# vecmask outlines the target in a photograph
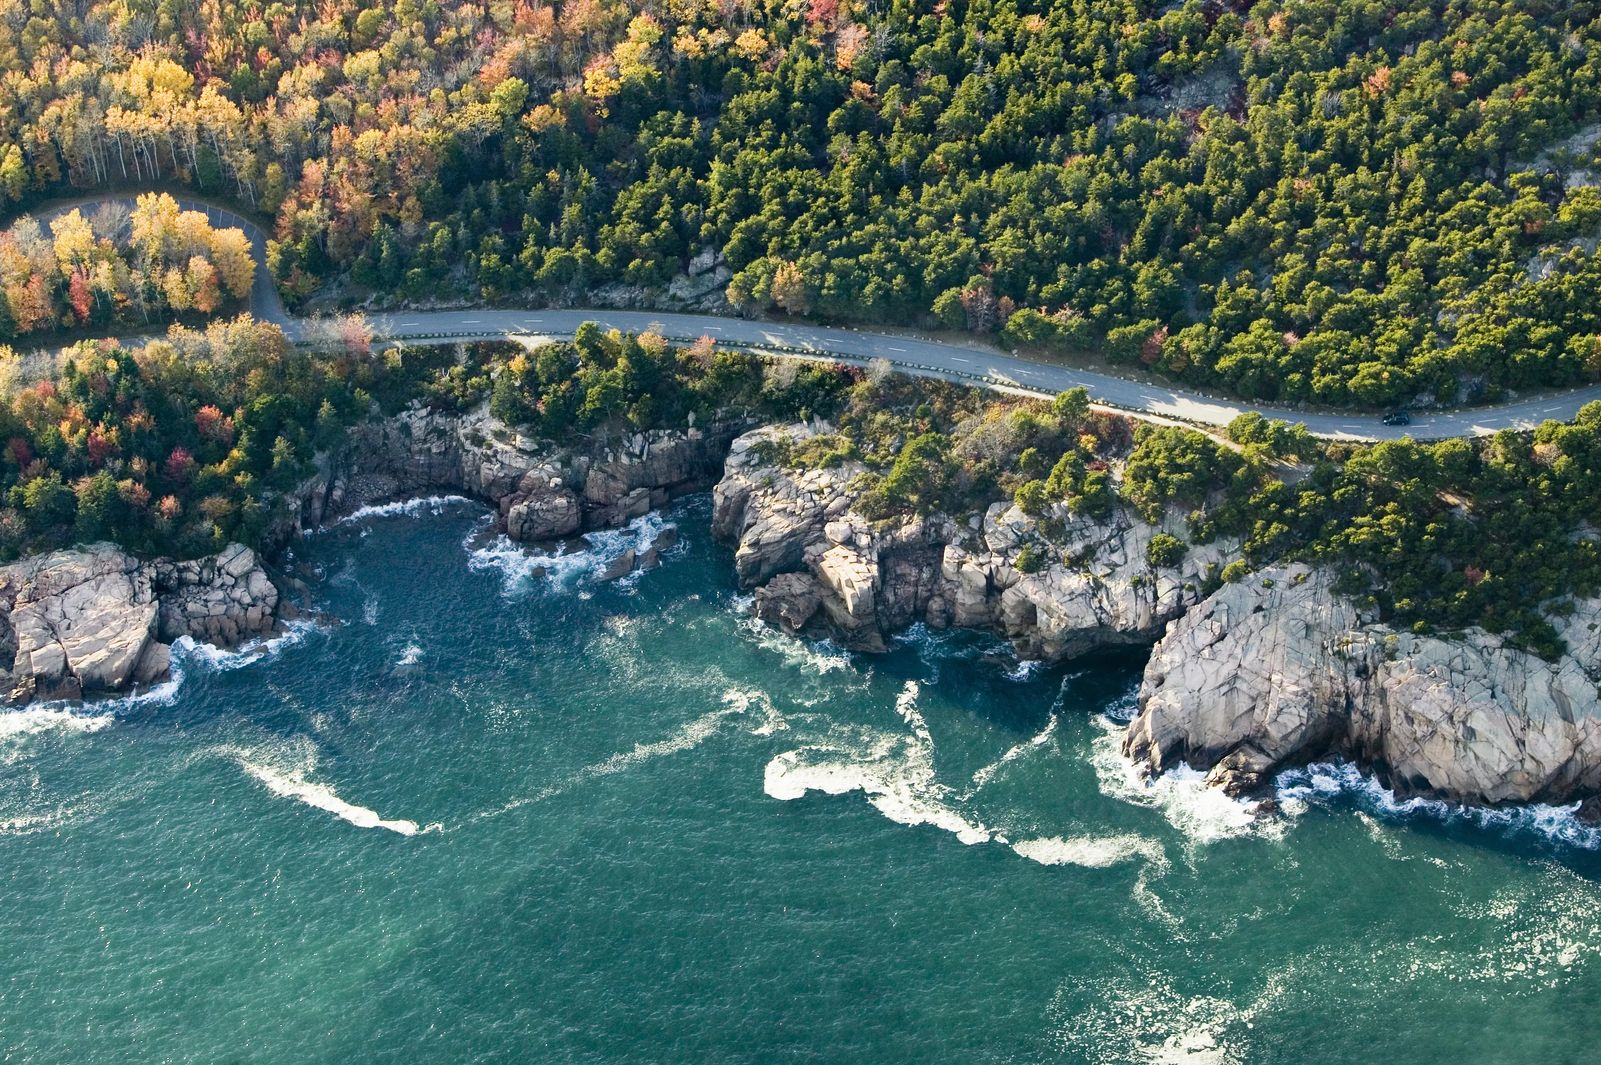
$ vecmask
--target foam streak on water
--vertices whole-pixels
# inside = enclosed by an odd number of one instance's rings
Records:
[[[250,775],[265,785],[273,794],[298,800],[313,808],[325,811],[357,827],[369,829],[378,828],[408,836],[416,835],[420,830],[416,822],[408,820],[387,820],[380,817],[374,810],[347,802],[326,785],[307,780],[297,772],[285,772],[268,765],[242,760],[241,767]]]
[[[1042,729],[1029,739],[1010,748],[996,761],[980,768],[972,776],[972,786],[965,797],[969,797],[987,784],[1001,771],[1018,759],[1042,748],[1048,743],[1058,726],[1058,717],[1053,709]]]
[[[762,693],[731,689],[725,692],[721,707],[693,719],[664,738],[635,744],[631,749],[619,752],[601,761],[584,767],[528,796],[512,800],[497,808],[477,814],[471,820],[476,821],[499,816],[529,805],[549,800],[590,782],[625,772],[656,759],[692,750],[713,737],[730,718],[748,716],[754,707],[762,710],[763,722],[757,729],[771,729],[774,715],[770,702]]]
[[[375,810],[348,801],[336,793],[331,786],[310,778],[318,761],[318,749],[309,739],[302,737],[292,741],[261,747],[226,747],[216,752],[231,758],[251,777],[261,783],[273,795],[298,801],[314,809],[328,813],[349,824],[364,829],[381,829],[405,836],[413,836],[424,830],[414,821],[402,819],[384,819]]]
[[[871,806],[891,820],[904,825],[929,825],[954,834],[964,845],[988,842],[994,834],[986,826],[961,814],[948,800],[951,791],[935,778],[932,737],[917,704],[919,684],[908,680],[896,700],[896,711],[909,727],[911,734],[870,733],[863,744],[852,747],[813,746],[785,752],[770,760],[764,772],[764,791],[773,798],[788,801],[798,799],[811,790],[834,796],[860,790]]]
[[[338,520],[335,525],[358,524],[374,518],[399,517],[413,517],[427,514],[438,515],[449,506],[473,502],[466,497],[459,495],[433,495],[360,507]]]

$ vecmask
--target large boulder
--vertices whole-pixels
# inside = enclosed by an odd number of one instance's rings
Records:
[[[512,539],[522,541],[538,541],[561,538],[577,533],[582,525],[582,507],[578,496],[563,484],[559,477],[541,476],[531,472],[519,485],[519,493],[502,499],[507,533]]]
[[[234,543],[215,556],[183,562],[160,560],[150,565],[160,603],[158,637],[168,643],[185,636],[222,647],[231,647],[250,637],[263,635],[275,629],[280,593],[251,549]]]
[[[80,550],[59,551],[26,559],[0,570],[0,584],[10,604],[7,620],[15,645],[10,699],[21,703],[37,698],[78,698],[88,694],[121,690],[137,682],[151,680],[154,670],[166,671],[158,653],[150,652],[158,608],[151,581],[136,560],[107,543]]]
[[[5,678],[9,702],[22,703],[37,699],[78,698],[121,691],[168,675],[170,642],[184,635],[225,646],[274,629],[279,592],[248,548],[233,544],[214,557],[178,563],[166,560],[145,564],[110,544],[101,543],[24,559],[0,569],[0,651],[7,660]]]
[[[1445,637],[1399,632],[1362,615],[1350,601],[1335,593],[1328,572],[1299,565],[1269,569],[1224,587],[1172,625],[1151,656],[1141,690],[1141,709],[1125,736],[1125,752],[1156,772],[1181,760],[1210,771],[1212,782],[1233,791],[1251,790],[1283,766],[1333,753],[1376,767],[1397,791],[1474,802],[1566,801],[1601,791],[1601,664],[1593,653],[1601,600],[1586,600],[1567,620],[1571,652],[1552,663],[1477,629]]]

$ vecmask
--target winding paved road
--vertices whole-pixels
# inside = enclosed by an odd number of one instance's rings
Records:
[[[984,387],[1051,394],[1082,385],[1098,404],[1136,415],[1216,426],[1225,425],[1239,414],[1253,410],[1271,418],[1304,424],[1312,434],[1334,440],[1433,439],[1487,435],[1503,429],[1530,429],[1547,420],[1571,420],[1584,404],[1601,398],[1601,385],[1493,406],[1415,415],[1409,427],[1385,426],[1379,416],[1354,413],[1314,413],[1266,405],[1255,405],[1094,371],[1010,356],[985,348],[866,331],[702,315],[603,309],[483,310],[400,312],[368,316],[375,340],[427,345],[514,336],[568,338],[586,321],[631,332],[653,329],[672,339],[691,340],[707,334],[722,343],[757,348],[780,354],[833,358],[862,363],[882,358],[907,373],[968,382]],[[315,320],[289,316],[266,268],[266,234],[254,223],[225,206],[184,195],[175,196],[185,209],[204,210],[215,224],[237,226],[250,238],[258,267],[249,306],[254,317],[278,324],[294,342],[316,343],[326,334]],[[115,202],[132,206],[135,193],[86,197],[54,203],[35,213],[43,221],[73,208]]]
[[[1571,420],[1585,403],[1601,398],[1601,386],[1495,406],[1414,416],[1410,427],[1385,426],[1379,416],[1354,413],[1315,413],[1229,400],[1093,371],[1015,357],[977,347],[871,332],[700,315],[599,309],[522,311],[482,309],[478,310],[386,314],[369,317],[375,338],[413,343],[441,343],[465,337],[547,336],[566,339],[586,320],[632,332],[653,328],[670,338],[687,340],[706,335],[730,344],[864,362],[882,358],[907,372],[997,387],[1052,394],[1083,385],[1098,404],[1137,415],[1216,426],[1226,425],[1239,414],[1254,410],[1267,417],[1303,424],[1315,435],[1336,440],[1433,439],[1487,435],[1506,428],[1530,429],[1547,420]],[[302,338],[307,323],[291,318],[283,325],[292,338]]]

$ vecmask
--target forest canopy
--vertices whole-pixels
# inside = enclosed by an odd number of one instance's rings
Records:
[[[139,196],[131,208],[119,201],[107,201],[86,211],[76,207],[56,213],[45,223],[26,215],[0,234],[0,340],[58,328],[131,325],[147,326],[159,316],[192,312],[207,316],[249,296],[256,268],[249,239],[239,228],[214,228],[203,211],[183,210],[169,194],[149,193]]]
[[[1087,349],[1250,398],[1360,406],[1492,398],[1508,388],[1569,385],[1601,376],[1598,121],[1601,117],[1601,31],[1596,3],[1546,0],[1191,0],[1176,4],[1129,0],[587,0],[217,3],[212,0],[0,0],[0,208],[18,209],[73,190],[180,183],[274,219],[270,264],[289,301],[532,298],[579,303],[621,286],[635,298],[656,299],[698,254],[723,255],[734,309],[995,333],[1008,345],[1068,353]]]

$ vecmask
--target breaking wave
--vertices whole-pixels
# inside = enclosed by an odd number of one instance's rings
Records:
[[[1530,804],[1502,807],[1472,806],[1425,798],[1398,799],[1392,791],[1381,784],[1376,777],[1347,762],[1320,762],[1282,772],[1275,780],[1275,794],[1284,813],[1295,816],[1314,804],[1328,806],[1347,800],[1380,819],[1397,821],[1426,817],[1443,823],[1463,823],[1510,835],[1531,835],[1555,844],[1590,850],[1601,850],[1601,828],[1583,823],[1577,817],[1579,803],[1568,805]]]
[[[1108,797],[1157,810],[1193,844],[1210,844],[1221,840],[1251,836],[1277,837],[1283,830],[1282,822],[1260,816],[1260,802],[1232,798],[1217,788],[1206,786],[1204,774],[1183,764],[1153,777],[1123,755],[1121,745],[1124,722],[1107,713],[1094,720],[1103,733],[1092,740],[1089,760],[1097,776],[1101,792]]]
[[[581,549],[549,551],[519,543],[502,534],[482,544],[482,529],[477,529],[464,540],[470,570],[496,572],[502,576],[503,594],[510,596],[525,592],[537,582],[565,588],[594,581],[628,551],[643,553],[664,531],[678,527],[654,510],[621,528],[584,533]],[[642,571],[636,571],[617,581],[625,587],[637,581]]]
[[[0,765],[10,765],[18,759],[28,741],[47,734],[98,732],[114,723],[114,716],[107,712],[86,712],[82,710],[50,705],[41,705],[14,710],[0,711]]]
[[[453,505],[474,502],[467,497],[453,494],[418,497],[381,504],[362,506],[337,520],[333,525],[338,526],[360,523],[369,519],[427,514],[436,515]]]
[[[779,656],[787,664],[817,676],[833,672],[851,670],[853,663],[851,655],[828,640],[808,640],[787,634],[761,620],[753,612],[754,596],[745,595],[734,599],[733,608],[739,615],[739,628],[749,636],[756,645]]]

